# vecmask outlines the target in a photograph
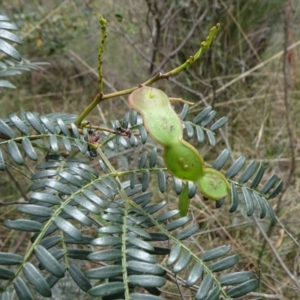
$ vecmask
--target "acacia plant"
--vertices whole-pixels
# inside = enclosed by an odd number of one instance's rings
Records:
[[[267,200],[277,196],[284,184],[275,174],[261,184],[265,169],[263,165],[253,160],[245,167],[245,157],[241,156],[226,171],[220,171],[230,156],[229,150],[223,150],[211,167],[207,166],[198,149],[185,140],[183,133],[192,141],[198,140],[201,144],[207,136],[210,146],[215,146],[217,132],[227,121],[226,117],[216,118],[216,112],[209,106],[190,119],[189,107],[194,104],[179,98],[170,98],[162,91],[149,86],[156,81],[168,78],[186,69],[206,52],[219,28],[219,24],[212,28],[196,54],[189,57],[186,62],[177,68],[165,73],[159,73],[146,81],[126,90],[105,95],[103,88],[102,57],[105,49],[106,21],[101,16],[102,39],[98,55],[99,89],[96,96],[84,110],[76,115],[61,112],[43,115],[33,112],[26,112],[20,115],[14,113],[0,120],[0,170],[5,173],[7,165],[12,166],[25,176],[29,176],[28,201],[17,206],[22,217],[13,220],[7,219],[2,224],[12,230],[31,233],[28,246],[23,249],[24,253],[0,252],[1,299],[12,299],[16,296],[21,300],[48,297],[57,297],[59,282],[72,282],[91,297],[107,299],[164,299],[168,292],[179,289],[182,298],[197,299],[228,299],[241,297],[257,289],[258,281],[254,273],[234,268],[240,258],[234,254],[229,254],[232,245],[225,244],[212,249],[205,249],[202,254],[195,253],[189,240],[200,231],[199,226],[189,210],[189,201],[198,193],[210,202],[214,201],[217,209],[223,209],[223,203],[230,201],[229,213],[235,212],[241,203],[245,204],[248,217],[258,210],[262,219],[269,215],[271,224],[275,224],[275,216]],[[88,121],[88,117],[95,107],[112,98],[129,94],[129,104],[132,109],[125,114],[123,120],[111,120],[112,126],[99,126]],[[19,42],[17,37],[9,31],[15,29],[6,17],[0,16],[0,50],[13,59],[21,61],[21,56],[13,46],[3,40]],[[108,150],[120,155],[124,149],[138,147],[148,150],[139,152],[138,167],[129,162],[127,170],[118,170],[107,154]],[[19,64],[9,63],[1,62],[2,71],[8,76],[22,69]],[[173,204],[154,196],[158,193],[166,197],[173,192],[178,202]],[[183,103],[179,116],[172,108],[171,100]],[[9,82],[1,80],[1,85],[9,88]],[[37,66],[28,62],[28,69]],[[72,293],[65,289],[59,293]],[[9,74],[6,65],[13,70]]]

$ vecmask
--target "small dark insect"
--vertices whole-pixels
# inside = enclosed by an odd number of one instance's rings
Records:
[[[120,126],[116,127],[116,132],[117,134],[121,134],[123,136],[127,136],[129,138],[131,137],[132,133],[130,129],[128,128],[128,124],[124,124],[123,122],[122,126]]]
[[[98,131],[90,129],[89,131],[88,129],[88,134],[89,134],[88,138],[88,142],[92,144],[97,146],[100,138],[100,135]],[[90,157],[91,158],[93,158],[97,156],[97,154],[96,150],[89,145],[88,146],[88,147],[86,155]]]

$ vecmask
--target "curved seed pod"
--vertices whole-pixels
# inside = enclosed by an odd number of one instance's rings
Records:
[[[202,176],[198,179],[196,183],[201,193],[207,198],[211,200],[218,200],[223,198],[227,195],[230,188],[228,181],[222,173],[218,171],[213,169],[208,168],[204,170],[203,176]]]
[[[182,128],[180,120],[175,112],[172,108],[169,99],[166,94],[159,90],[158,89],[144,86],[134,91],[129,97],[129,105],[140,113],[144,119],[144,123],[149,133],[154,140],[160,144],[164,146],[170,145],[174,143],[177,144],[179,136],[182,136]]]
[[[195,148],[184,140],[180,139],[177,143],[172,145],[172,147],[165,147],[164,156],[164,161],[170,173],[179,178],[184,180],[195,181],[203,174],[204,165],[203,163],[203,159]]]
[[[227,195],[230,188],[229,184],[224,175],[218,171],[204,168],[203,158],[195,148],[183,139],[183,133],[181,121],[171,106],[168,96],[160,90],[151,87],[143,86],[132,93],[129,97],[129,105],[139,113],[141,114],[144,120],[144,124],[150,136],[164,148],[164,152],[163,156],[165,164],[171,174],[180,179],[194,182],[198,187],[204,196],[212,200],[218,200],[223,198]],[[180,209],[182,216],[188,211],[187,191],[187,187],[181,195],[180,204]],[[207,113],[203,113],[198,117],[196,121],[202,120],[202,123],[208,124],[214,118],[215,112],[210,109]],[[209,138],[211,145],[215,143],[213,133]]]

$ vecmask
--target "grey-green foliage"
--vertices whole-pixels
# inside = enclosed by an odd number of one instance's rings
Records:
[[[6,119],[0,121],[0,167],[3,172],[8,162],[19,168],[33,160],[36,168],[31,177],[32,183],[29,188],[29,202],[18,206],[18,210],[24,214],[20,219],[3,221],[6,227],[23,232],[32,232],[30,244],[24,254],[0,253],[1,299],[11,299],[14,290],[19,299],[32,299],[36,293],[44,297],[54,297],[52,288],[67,277],[82,291],[93,297],[108,299],[164,299],[163,292],[167,282],[175,285],[179,282],[171,279],[177,277],[183,287],[189,289],[196,299],[238,298],[256,289],[258,282],[253,273],[244,271],[237,272],[234,268],[240,258],[231,252],[231,244],[205,250],[201,255],[193,253],[186,241],[201,230],[190,214],[180,218],[178,209],[168,209],[166,200],[159,201],[153,197],[153,192],[170,190],[166,169],[158,163],[159,150],[154,147],[149,151],[142,151],[139,156],[139,167],[117,172],[105,153],[118,154],[126,148],[142,145],[147,141],[151,143],[140,117],[133,111],[125,115],[123,122],[112,121],[115,134],[101,134],[98,149],[90,140],[96,133],[91,130],[77,128],[73,123],[76,116],[60,113],[41,116],[35,113],[27,112],[19,116],[12,114]],[[245,169],[245,157],[240,157],[227,169],[226,176],[231,184],[231,203],[229,212],[236,211],[239,204],[246,203],[248,217],[258,209],[262,218],[268,214],[274,224],[274,214],[267,200],[278,195],[283,183],[274,174],[259,188],[264,172],[263,165],[252,160]],[[227,119],[214,120],[215,112],[210,108],[206,108],[191,121],[183,121],[183,126],[189,123],[192,128],[200,128],[213,146],[211,138]],[[229,157],[229,151],[225,148],[212,166],[219,170],[223,168]],[[183,183],[174,177],[174,189],[177,194],[181,193]],[[189,198],[193,197],[197,191],[193,184],[189,183]],[[180,118],[186,119],[188,110],[185,106]],[[81,268],[81,262],[87,262],[91,268]],[[219,209],[226,199],[216,201]],[[92,154],[99,156],[92,161],[87,156]],[[198,135],[196,129],[192,134],[186,134],[191,138]],[[42,156],[38,153],[43,153],[43,160],[36,163]],[[238,181],[233,179],[240,174]]]
[[[22,58],[19,52],[15,49],[14,45],[9,44],[9,42],[18,44],[22,44],[21,38],[11,31],[17,31],[18,29],[9,19],[6,15],[0,15],[0,53],[3,53],[7,56],[15,60],[15,61],[0,57],[2,58],[0,61],[0,88],[15,88],[15,86],[9,81],[1,78],[8,77],[18,75],[23,71],[28,71],[41,68],[40,67],[46,63],[34,62],[34,63]]]

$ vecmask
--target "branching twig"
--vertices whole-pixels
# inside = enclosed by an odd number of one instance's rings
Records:
[[[168,72],[164,73],[159,73],[143,83],[143,85],[147,86],[159,80],[163,79],[167,79],[171,76],[178,74],[183,71],[201,57],[203,56],[210,46],[212,41],[220,26],[220,24],[218,24],[211,28],[208,36],[206,40],[201,43],[198,52],[191,56],[187,59],[185,63],[174,69]],[[98,93],[90,104],[80,114],[75,121],[75,125],[80,126],[85,117],[102,101],[112,98],[129,94],[135,90],[140,86],[135,86],[135,87],[120,91],[104,95]]]
[[[98,90],[100,95],[103,95],[103,80],[102,65],[103,63],[102,56],[104,52],[104,48],[106,37],[106,27],[107,23],[105,19],[101,15],[99,19],[99,20],[101,27],[101,31],[102,35],[101,44],[99,48],[98,55],[98,79],[99,81],[98,86]]]

